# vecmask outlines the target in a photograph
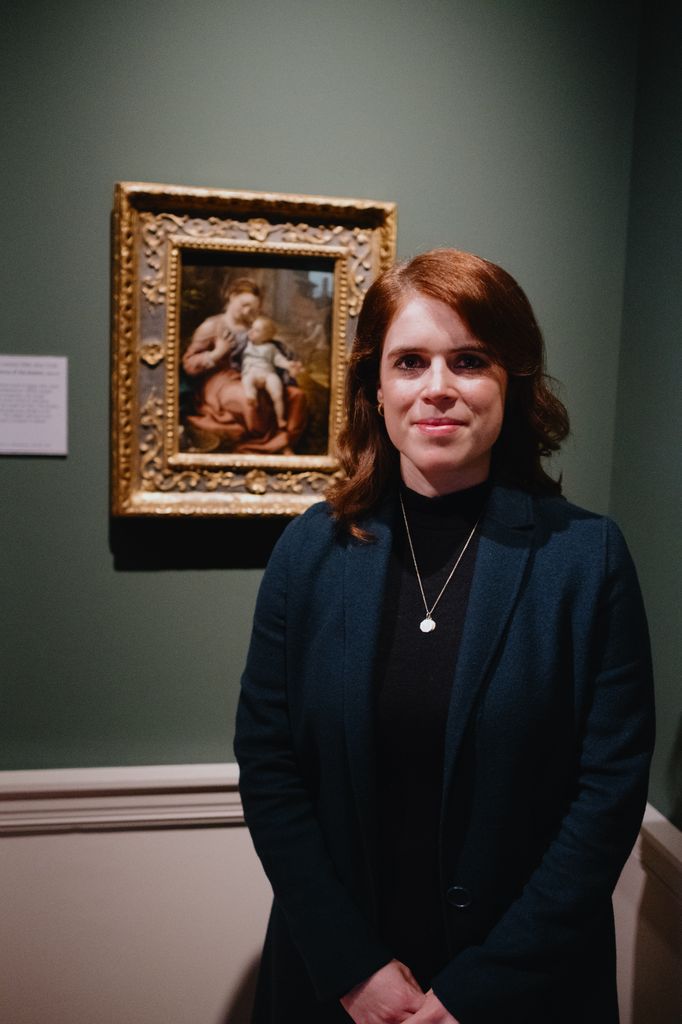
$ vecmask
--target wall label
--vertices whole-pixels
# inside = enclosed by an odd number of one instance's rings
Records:
[[[0,454],[67,455],[67,356],[34,356],[0,355]]]

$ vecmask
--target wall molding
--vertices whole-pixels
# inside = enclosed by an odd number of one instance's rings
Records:
[[[646,870],[655,875],[666,886],[682,905],[682,832],[652,805],[647,804],[635,851]]]
[[[245,824],[238,788],[238,766],[233,763],[213,764],[164,765],[16,771],[0,771],[0,835],[35,834],[119,829],[184,828],[195,826],[237,826]],[[682,833],[652,805],[648,804],[634,855],[682,902]]]
[[[0,772],[0,835],[43,834],[47,833],[203,826],[232,826],[245,824],[238,789],[238,768],[235,763],[35,770]]]

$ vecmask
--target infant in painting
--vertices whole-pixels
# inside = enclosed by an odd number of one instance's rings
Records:
[[[274,341],[277,327],[274,321],[266,316],[258,315],[247,332],[247,342],[242,354],[241,363],[241,378],[248,406],[251,410],[256,406],[258,389],[262,388],[268,393],[272,401],[279,428],[284,429],[287,424],[284,405],[284,390],[281,377],[277,372],[278,367],[293,375],[301,371],[302,363],[286,358]]]

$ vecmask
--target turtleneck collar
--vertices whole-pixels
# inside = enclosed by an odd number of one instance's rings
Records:
[[[410,525],[434,528],[452,528],[462,521],[473,524],[479,518],[490,493],[492,485],[489,479],[472,487],[433,497],[427,497],[408,488],[401,481],[400,490]]]

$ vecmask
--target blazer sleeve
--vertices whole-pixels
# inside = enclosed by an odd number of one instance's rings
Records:
[[[482,944],[462,950],[434,980],[433,989],[444,1005],[463,1024],[489,1024],[494,1021],[521,1022],[538,1009],[546,992],[570,974],[571,962],[583,951],[594,927],[602,926],[604,909],[638,833],[646,801],[648,773],[654,738],[653,688],[647,625],[636,573],[620,531],[609,519],[602,519],[604,563],[599,614],[592,630],[595,653],[591,697],[580,733],[574,793],[554,837],[517,899],[512,903]]]
[[[279,906],[283,912],[294,941],[308,969],[316,994],[321,1000],[339,998],[388,962],[393,956],[376,935],[340,880],[327,850],[310,795],[296,760],[290,724],[287,691],[291,681],[287,677],[287,594],[290,578],[289,565],[294,561],[301,573],[302,546],[294,542],[309,518],[304,515],[288,528],[272,554],[259,593],[237,715],[235,751],[240,767],[240,789],[246,822]]]

